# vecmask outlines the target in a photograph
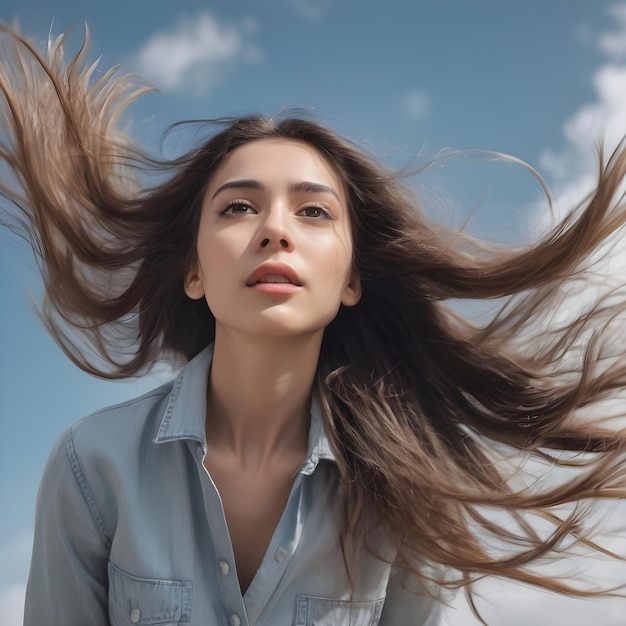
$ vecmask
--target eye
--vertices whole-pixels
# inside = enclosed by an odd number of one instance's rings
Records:
[[[224,208],[220,211],[219,216],[240,216],[254,214],[257,212],[251,205],[244,201],[240,200],[233,200],[228,202]]]
[[[299,211],[297,215],[302,215],[306,217],[317,219],[333,219],[331,212],[327,208],[322,205],[316,205],[311,205],[304,208]]]

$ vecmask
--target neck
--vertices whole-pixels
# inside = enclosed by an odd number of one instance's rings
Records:
[[[310,411],[310,396],[315,377],[323,332],[287,338],[245,336],[217,327],[214,354],[207,393],[207,443],[232,453],[242,465],[248,467],[259,467],[268,463],[278,454],[306,452]]]

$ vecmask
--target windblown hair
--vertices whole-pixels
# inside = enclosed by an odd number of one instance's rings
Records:
[[[348,190],[354,245],[354,263],[364,290],[359,305],[341,310],[324,335],[316,384],[328,433],[337,457],[342,484],[343,535],[365,533],[373,516],[381,522],[396,542],[403,566],[421,578],[429,578],[421,564],[444,564],[458,573],[455,577],[432,576],[440,584],[465,585],[487,574],[508,577],[558,591],[583,595],[593,592],[534,571],[533,564],[581,544],[601,550],[591,539],[585,504],[596,499],[626,497],[626,430],[605,425],[591,409],[626,387],[626,356],[607,343],[611,324],[626,308],[620,298],[600,297],[582,312],[532,338],[529,329],[548,316],[571,281],[584,280],[606,242],[626,224],[626,211],[620,191],[626,172],[626,153],[620,149],[600,168],[597,188],[583,205],[537,242],[517,249],[491,247],[429,220],[397,176],[321,125],[305,119],[252,117],[221,120],[222,129],[202,144],[173,160],[151,158],[118,127],[126,107],[147,88],[130,77],[108,71],[93,81],[94,67],[87,64],[85,46],[70,62],[63,62],[64,35],[51,42],[46,58],[22,37],[5,28],[0,71],[0,117],[5,134],[0,156],[7,168],[0,192],[39,256],[46,289],[41,317],[63,350],[83,370],[102,377],[119,378],[142,373],[161,358],[190,359],[214,339],[215,321],[205,302],[188,299],[183,288],[184,273],[194,261],[200,209],[206,184],[228,154],[247,142],[269,138],[291,138],[315,147],[334,167]],[[521,484],[521,467],[510,462],[512,451],[552,465],[578,465],[578,473],[557,485]],[[485,326],[474,325],[452,310],[446,299],[506,299],[506,304]]]

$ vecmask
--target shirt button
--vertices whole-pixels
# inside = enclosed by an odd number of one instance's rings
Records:
[[[289,552],[284,548],[280,546],[276,549],[274,556],[274,560],[278,562],[282,562],[285,558]]]
[[[141,617],[141,613],[139,609],[137,608],[133,608],[130,615],[130,620],[133,624],[137,624],[139,621]]]
[[[234,614],[230,617],[229,623],[230,621],[230,626],[240,626],[241,622],[241,621],[238,615]]]
[[[219,562],[219,567],[220,571],[223,576],[228,576],[230,569],[229,565],[226,561],[222,560],[220,561]]]

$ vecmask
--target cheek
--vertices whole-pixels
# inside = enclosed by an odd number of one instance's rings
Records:
[[[342,232],[338,234],[335,247],[335,261],[337,269],[346,279],[348,282],[351,272],[354,252],[350,229],[346,227]]]
[[[225,271],[240,259],[247,244],[235,235],[237,234],[225,231],[211,237],[205,237],[198,241],[198,257],[202,266],[205,276],[219,276],[223,275]]]
[[[319,271],[325,275],[328,279],[327,286],[329,291],[343,290],[350,280],[352,264],[352,246],[350,237],[333,235],[335,236],[329,236],[317,252],[318,266]]]

